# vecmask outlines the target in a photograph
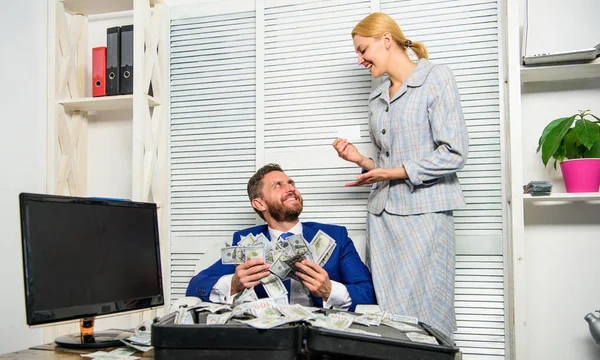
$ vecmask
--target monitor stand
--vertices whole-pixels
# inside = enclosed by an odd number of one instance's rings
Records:
[[[86,349],[98,348],[115,347],[123,346],[124,344],[119,340],[134,335],[130,332],[114,330],[94,333],[94,323],[95,319],[92,317],[90,318],[85,318],[80,320],[80,333],[64,335],[56,338],[55,343],[60,346],[65,348]]]

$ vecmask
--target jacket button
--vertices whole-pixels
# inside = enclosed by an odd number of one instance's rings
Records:
[[[386,134],[386,129],[383,129],[382,132],[382,134]]]
[[[389,157],[389,151],[386,151],[386,156]]]
[[[390,106],[386,107],[385,112],[388,112],[389,111],[389,107]]]

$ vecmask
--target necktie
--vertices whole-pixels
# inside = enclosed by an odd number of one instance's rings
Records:
[[[288,278],[288,280],[283,281],[283,283],[285,287],[288,292],[288,302],[290,302],[291,288],[291,282]],[[285,240],[286,239],[294,234],[290,232],[285,232],[280,235],[280,238]]]
[[[280,236],[280,238],[284,239],[284,240],[293,235],[294,235],[293,233],[289,232],[284,232],[286,233],[282,233]]]

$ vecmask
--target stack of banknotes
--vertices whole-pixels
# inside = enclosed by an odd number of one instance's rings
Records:
[[[301,233],[290,236],[286,239],[280,238],[273,242],[269,241],[262,233],[255,235],[251,234],[241,238],[237,245],[226,247],[221,249],[222,256],[221,260],[223,264],[240,264],[252,259],[259,258],[264,259],[266,263],[271,264],[270,269],[271,274],[261,280],[266,291],[271,298],[288,294],[282,280],[292,279],[299,280],[295,273],[299,269],[294,265],[302,260],[308,259],[322,266],[326,263],[336,247],[336,241],[320,229],[310,242],[306,241]]]
[[[432,344],[439,344],[436,338],[427,334],[425,330],[419,326],[417,318],[386,313],[361,314],[341,311],[324,313],[318,308],[299,305],[289,305],[286,296],[258,299],[252,288],[244,291],[235,299],[232,305],[203,302],[192,307],[180,308],[175,319],[175,324],[188,325],[195,325],[194,318],[205,318],[201,316],[192,316],[193,312],[206,314],[206,325],[221,325],[232,321],[242,323],[258,329],[269,329],[290,323],[305,322],[312,326],[353,333],[381,337],[381,334],[368,330],[373,327],[380,326],[388,326],[403,332],[411,341]],[[354,323],[362,326],[350,327]]]
[[[530,194],[533,196],[551,195],[552,185],[549,181],[530,181],[529,183],[523,186],[524,194]]]

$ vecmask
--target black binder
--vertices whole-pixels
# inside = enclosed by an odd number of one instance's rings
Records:
[[[112,27],[107,29],[107,46],[106,77],[106,95],[119,95],[119,85],[120,53],[121,47],[120,43],[121,37],[121,27]]]
[[[133,25],[121,26],[120,41],[121,48],[120,55],[120,62],[119,73],[120,77],[119,84],[120,94],[124,95],[133,93]]]

